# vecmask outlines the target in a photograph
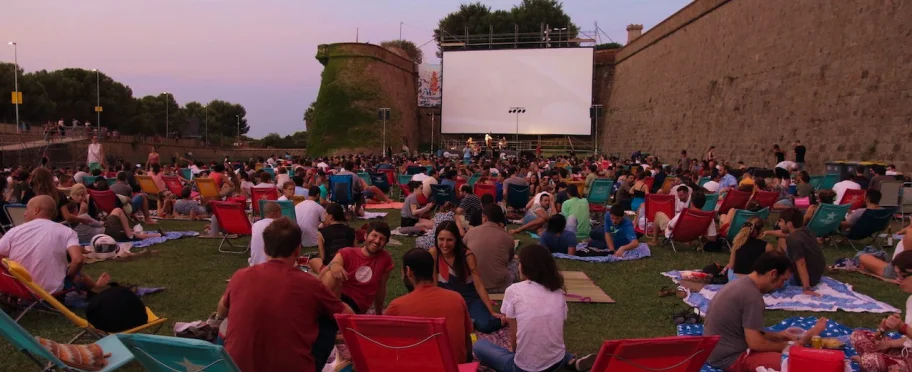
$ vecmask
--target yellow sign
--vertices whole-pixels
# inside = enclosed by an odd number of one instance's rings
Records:
[[[11,103],[14,104],[22,104],[22,92],[11,92]]]
[[[95,106],[95,112],[102,112],[103,110],[102,106]]]

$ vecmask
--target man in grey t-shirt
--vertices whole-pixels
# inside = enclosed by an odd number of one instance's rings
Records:
[[[708,358],[708,362],[711,366],[728,371],[754,371],[760,366],[778,369],[781,365],[781,353],[790,340],[802,345],[807,344],[813,336],[818,335],[826,326],[826,318],[820,318],[814,327],[799,339],[786,332],[765,332],[763,315],[765,310],[763,295],[779,288],[788,280],[791,274],[791,261],[785,256],[776,252],[766,252],[757,259],[752,273],[727,284],[712,300],[706,315],[704,330],[704,336],[722,336]]]
[[[793,276],[788,285],[802,286],[806,295],[819,296],[812,288],[819,283],[826,269],[826,262],[823,252],[813,233],[803,226],[803,213],[794,208],[784,210],[780,214],[779,226],[782,232],[788,234],[785,241],[787,255],[793,264]]]

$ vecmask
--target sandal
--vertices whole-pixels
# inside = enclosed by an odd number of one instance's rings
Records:
[[[667,286],[662,286],[664,287],[661,287],[658,293],[659,298],[660,297],[666,297],[671,296],[675,294],[675,291],[671,289]]]
[[[684,299],[688,296],[688,292],[683,288],[682,287],[678,287],[675,292],[676,297],[680,299]]]

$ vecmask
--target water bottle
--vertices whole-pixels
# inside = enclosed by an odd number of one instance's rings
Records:
[[[884,248],[892,248],[894,245],[894,237],[892,231],[892,227],[890,227],[889,229],[888,227],[887,235]]]

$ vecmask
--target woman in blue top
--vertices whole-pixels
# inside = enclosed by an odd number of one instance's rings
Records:
[[[539,243],[549,249],[550,253],[562,253],[571,255],[575,255],[577,243],[575,233],[565,230],[567,223],[566,219],[562,214],[557,214],[550,217],[547,222],[546,229],[541,235]]]

